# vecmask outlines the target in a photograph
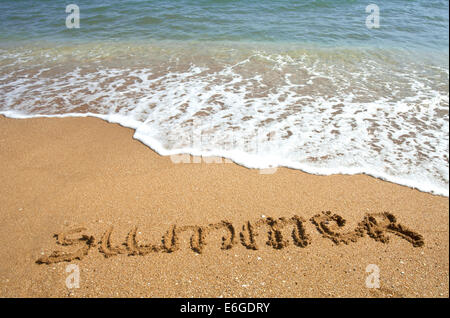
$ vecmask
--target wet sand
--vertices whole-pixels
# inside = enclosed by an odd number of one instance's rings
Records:
[[[448,199],[362,175],[317,176],[281,167],[272,173],[251,170],[231,163],[197,163],[201,158],[188,157],[191,163],[173,163],[173,158],[160,156],[133,138],[133,130],[92,118],[62,118],[10,119],[0,116],[0,243],[0,297],[449,297],[449,210]],[[69,264],[77,264],[80,272],[79,288],[66,288],[67,268]],[[365,271],[379,268],[379,288],[367,288],[366,279],[371,274]],[[85,230],[64,236],[72,230],[81,228]]]

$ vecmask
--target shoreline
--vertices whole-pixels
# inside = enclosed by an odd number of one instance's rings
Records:
[[[170,159],[159,155],[133,137],[133,130],[98,118],[39,118],[18,120],[0,116],[1,173],[4,184],[0,185],[2,229],[0,239],[6,245],[0,253],[1,297],[257,297],[448,297],[449,267],[449,239],[448,198],[423,192],[366,175],[314,175],[288,168],[278,168],[274,174],[266,174],[234,164],[195,163],[191,164],[175,164]],[[289,219],[296,215],[303,220],[302,227],[309,240],[305,247],[290,236],[291,227],[282,230],[284,241],[267,242],[265,229],[253,236],[255,250],[239,243],[246,223],[259,224],[261,219]],[[171,252],[153,252],[149,245],[158,247],[173,225],[188,229],[220,224],[232,224],[237,242],[227,249],[221,247],[223,231],[209,232],[201,253],[192,248],[191,232],[178,233],[179,250]],[[386,232],[387,241],[373,239],[368,233],[354,239],[353,234],[366,215],[390,212],[398,223],[423,237],[424,245],[418,248],[399,234]],[[58,245],[52,235],[80,228],[87,228],[82,234],[96,238],[82,259],[39,265],[35,261],[58,250],[70,253],[78,250],[71,246]],[[338,217],[323,222],[347,222],[322,234],[310,219],[329,210]],[[73,263],[81,267],[80,289],[69,289],[65,286],[66,266]],[[366,269],[372,263],[380,268],[380,288],[366,288],[365,281],[368,274]],[[130,233],[138,247],[148,247],[144,255],[130,253],[128,240]],[[106,258],[100,242],[111,226],[109,251],[114,253]],[[81,232],[69,235],[80,248]]]
[[[180,156],[189,156],[190,158],[188,163],[208,163],[215,160],[224,163],[232,163],[244,168],[257,171],[263,171],[259,173],[265,174],[264,170],[271,171],[269,170],[287,169],[318,176],[340,176],[338,175],[353,176],[364,175],[370,177],[386,182],[405,187],[436,196],[449,198],[448,190],[442,190],[438,191],[432,190],[424,190],[414,186],[410,180],[393,181],[388,179],[397,178],[398,177],[387,176],[362,172],[346,173],[342,172],[336,173],[330,173],[309,172],[310,168],[304,169],[300,167],[297,168],[289,165],[281,165],[274,168],[261,168],[249,167],[230,158],[221,156],[207,156],[195,155],[188,153],[181,153],[164,150],[158,141],[152,147],[139,138],[135,137],[135,133],[137,126],[130,125],[126,126],[116,119],[109,118],[109,115],[103,115],[91,113],[75,113],[48,115],[28,115],[14,114],[7,112],[0,112],[0,117],[4,117],[10,119],[19,119],[60,118],[92,118],[99,119],[113,125],[118,125],[126,129],[130,129],[134,131],[132,139],[137,141],[158,155],[163,157]],[[215,158],[208,161],[208,159],[204,160],[201,158]],[[158,146],[160,150],[154,148],[154,147]],[[181,163],[185,163],[182,158]],[[161,152],[165,152],[165,154],[161,154]]]

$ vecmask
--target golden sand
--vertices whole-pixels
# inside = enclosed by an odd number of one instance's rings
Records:
[[[92,118],[38,119],[17,120],[0,117],[0,243],[0,297],[321,297],[449,297],[449,207],[447,199],[363,175],[349,176],[342,175],[318,176],[279,167],[273,174],[247,169],[232,163],[196,163],[202,158],[190,158],[193,163],[174,163],[170,157],[162,157],[132,138],[133,130]],[[66,284],[69,264],[77,264],[80,272],[79,288],[68,288]],[[367,281],[371,282],[379,269],[379,288],[368,288]]]

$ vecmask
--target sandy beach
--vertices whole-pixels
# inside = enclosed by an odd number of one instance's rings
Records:
[[[92,118],[62,118],[10,119],[0,116],[0,218],[0,274],[0,297],[449,297],[449,234],[448,199],[362,175],[317,176],[281,167],[271,174],[245,168],[232,163],[198,163],[202,159],[190,157],[191,163],[174,163],[170,157],[162,157],[133,138],[133,130]],[[68,289],[66,267],[71,264],[78,265],[80,276],[79,288]],[[379,270],[379,288],[368,288],[366,281],[374,264]]]

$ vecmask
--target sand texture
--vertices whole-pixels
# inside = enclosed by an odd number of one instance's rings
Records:
[[[317,176],[281,167],[273,173],[245,168],[218,158],[215,163],[203,162],[213,159],[188,157],[191,163],[174,163],[170,157],[162,157],[132,137],[133,130],[92,118],[61,118],[11,119],[0,117],[0,270],[0,297],[449,297],[449,210],[448,199],[362,175]],[[79,288],[68,288],[66,282],[71,264],[78,265],[80,275]],[[367,288],[366,280],[378,268],[380,288]]]

